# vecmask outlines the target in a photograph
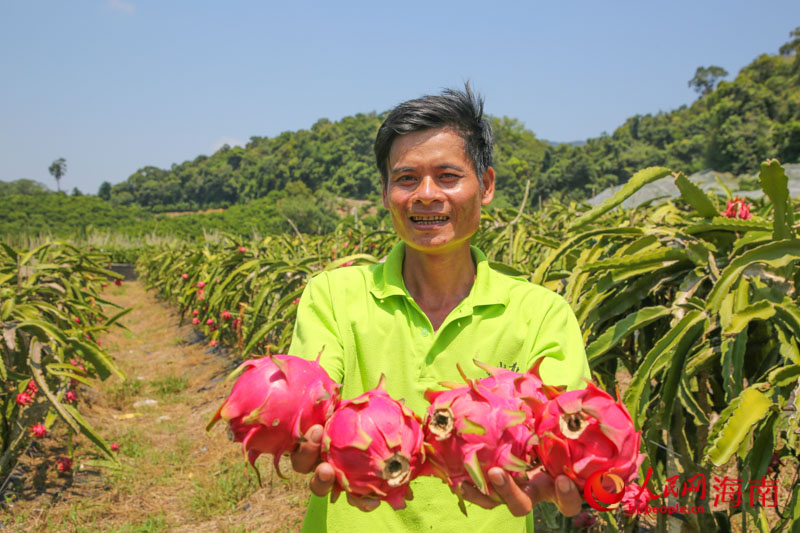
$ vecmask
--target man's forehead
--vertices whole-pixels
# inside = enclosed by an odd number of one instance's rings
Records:
[[[414,149],[443,134],[448,137],[445,139],[435,139],[443,144],[439,147],[446,150],[448,143],[453,143],[459,147],[460,151],[459,155],[469,159],[466,149],[466,144],[461,134],[455,129],[448,127],[428,129],[413,132],[397,136],[392,143],[389,152],[388,165],[390,172],[396,172],[406,166],[405,164],[399,168],[393,168],[399,163],[398,158],[409,153],[414,151]],[[453,162],[449,162],[450,166],[453,166]],[[442,166],[448,166],[444,162]]]

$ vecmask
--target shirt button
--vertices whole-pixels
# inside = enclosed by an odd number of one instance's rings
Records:
[[[428,334],[428,330],[425,328],[420,328],[420,334],[424,337],[426,337]]]

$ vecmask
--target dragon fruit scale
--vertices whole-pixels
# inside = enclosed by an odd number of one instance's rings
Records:
[[[325,425],[322,440],[321,459],[331,465],[335,473],[336,482],[332,491],[332,502],[338,497],[342,490],[359,497],[372,497],[385,501],[396,510],[406,508],[405,500],[412,498],[409,482],[418,476],[428,474],[423,433],[419,418],[401,402],[389,397],[385,387],[385,376],[382,375],[377,387],[351,400],[342,401]]]
[[[319,364],[319,355],[316,361],[310,361],[289,355],[272,355],[267,357],[247,360],[233,374],[239,376],[230,394],[212,418],[207,427],[208,431],[220,418],[228,421],[233,442],[242,442],[242,447],[252,466],[261,453],[273,454],[275,468],[279,476],[283,477],[279,467],[280,457],[285,453],[290,452],[312,425],[323,424],[331,416],[340,398],[340,385],[334,382]]]
[[[425,395],[430,404],[424,427],[431,465],[459,497],[459,507],[465,512],[461,490],[461,482],[472,483],[480,492],[493,498],[498,499],[487,479],[489,468],[499,466],[518,479],[526,479],[525,472],[530,469],[535,461],[534,442],[530,420],[525,411],[521,400],[511,395],[504,395],[504,386],[493,391],[480,381],[466,378],[460,366],[459,370],[468,385],[444,391],[427,390]]]
[[[583,493],[587,480],[600,471],[604,485],[627,484],[637,477],[639,467],[645,458],[640,452],[641,432],[636,431],[631,417],[623,403],[589,382],[585,389],[555,394],[545,389],[550,398],[537,414],[535,429],[538,439],[536,449],[538,456],[546,470],[554,477],[563,474],[572,479]],[[607,475],[615,476],[606,480]]]

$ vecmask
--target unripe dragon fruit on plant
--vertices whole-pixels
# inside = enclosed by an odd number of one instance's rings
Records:
[[[326,423],[322,439],[321,458],[333,467],[336,479],[332,494],[332,502],[337,499],[342,489],[358,497],[373,497],[388,502],[395,510],[405,508],[405,500],[412,498],[409,482],[426,471],[423,431],[417,416],[402,403],[390,397],[385,388],[385,378],[382,374],[377,387],[352,400],[343,401]]]
[[[536,451],[545,469],[554,477],[563,474],[573,480],[582,492],[592,475],[599,472],[603,485],[618,486],[630,483],[637,475],[645,455],[639,454],[641,433],[636,431],[631,418],[624,404],[589,382],[585,389],[558,393],[548,386],[543,389],[550,399],[536,410],[535,430],[539,440]]]
[[[232,375],[240,374],[229,396],[218,410],[207,426],[208,431],[220,419],[228,420],[235,443],[240,441],[251,465],[263,453],[273,454],[275,470],[283,478],[279,465],[280,458],[285,452],[290,452],[312,425],[323,424],[331,415],[340,398],[339,385],[333,381],[319,364],[319,355],[316,361],[310,361],[289,355],[272,355],[267,357],[245,361]]]
[[[496,466],[501,467],[514,477],[526,480],[525,472],[533,467],[535,456],[533,445],[535,440],[521,400],[503,393],[509,390],[505,387],[499,387],[497,394],[479,381],[466,378],[462,369],[457,366],[468,385],[445,391],[426,390],[425,397],[431,403],[424,427],[429,454],[429,461],[435,470],[451,487],[458,496],[460,509],[466,514],[461,489],[461,482],[472,483],[480,492],[495,499],[498,498],[487,480],[488,470]]]

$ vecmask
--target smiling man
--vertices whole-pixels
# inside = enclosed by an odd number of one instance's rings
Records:
[[[298,305],[294,335],[289,353],[312,359],[324,347],[321,363],[333,379],[342,383],[343,398],[352,398],[376,386],[383,372],[390,396],[405,399],[407,405],[423,418],[427,407],[423,392],[443,381],[460,381],[456,366],[459,362],[471,378],[486,377],[471,361],[475,357],[492,366],[525,369],[544,356],[541,371],[545,383],[578,388],[590,376],[578,323],[566,300],[546,288],[492,271],[484,254],[469,242],[478,229],[482,207],[492,202],[495,180],[492,164],[493,138],[490,124],[483,114],[483,102],[466,87],[464,92],[450,90],[402,103],[387,116],[376,137],[375,158],[382,177],[384,206],[389,210],[400,241],[381,264],[325,271],[311,279]],[[303,526],[303,532],[451,532],[468,526],[471,533],[532,531],[532,505],[541,500],[554,501],[566,515],[578,513],[581,500],[575,485],[564,475],[555,480],[538,468],[529,473],[530,482],[520,486],[500,468],[491,469],[488,476],[502,504],[465,485],[461,488],[468,503],[468,518],[459,511],[456,498],[439,478],[420,477],[410,483],[415,495],[400,512],[372,498],[350,498],[332,503],[326,499],[335,479],[331,465],[318,461],[322,427],[314,426],[291,458],[297,472],[314,472],[311,481],[312,496]]]

